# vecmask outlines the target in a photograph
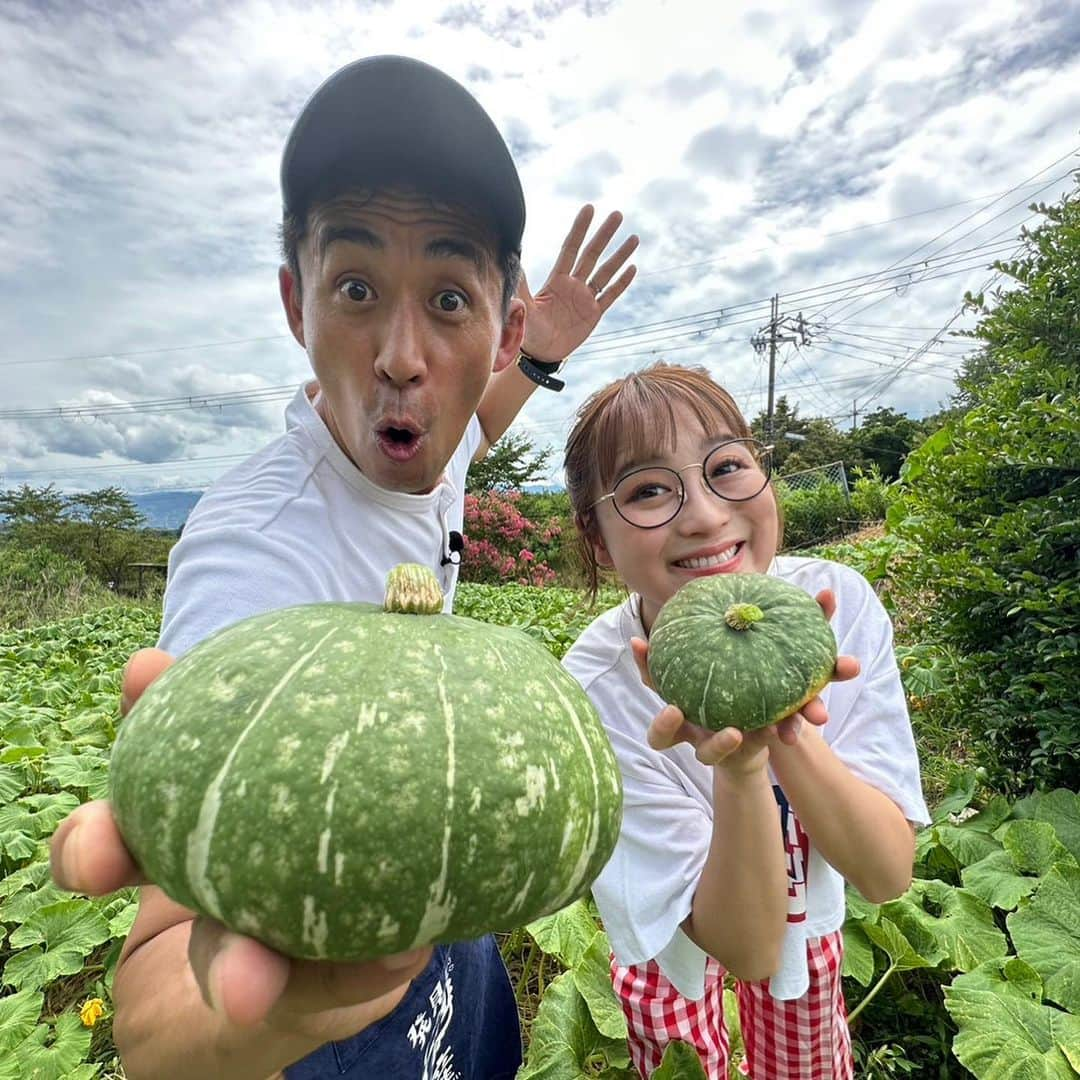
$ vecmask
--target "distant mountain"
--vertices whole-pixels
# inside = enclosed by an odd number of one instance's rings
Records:
[[[199,490],[181,490],[179,491],[162,491],[131,495],[131,500],[146,518],[146,527],[164,530],[177,530],[184,524],[190,512],[203,493]]]
[[[164,530],[177,530],[184,524],[190,512],[203,493],[201,490],[178,490],[153,492],[129,496],[134,504],[145,515],[147,527]],[[565,488],[555,485],[529,484],[523,489],[529,492],[540,494],[560,493]]]

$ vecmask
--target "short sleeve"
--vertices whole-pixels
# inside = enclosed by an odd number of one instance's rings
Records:
[[[261,532],[249,528],[209,527],[186,533],[170,553],[168,584],[158,647],[178,657],[216,631],[249,616],[302,603],[310,603],[329,598],[309,560],[287,544],[269,538]]]

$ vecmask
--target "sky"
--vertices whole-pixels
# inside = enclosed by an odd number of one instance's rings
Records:
[[[309,371],[305,354],[288,334],[277,291],[280,152],[294,116],[324,77],[360,55],[397,52],[433,63],[466,85],[490,113],[517,161],[529,210],[522,260],[533,288],[543,281],[577,209],[585,202],[626,214],[621,234],[639,233],[638,279],[567,365],[563,393],[536,391],[514,429],[551,448],[554,483],[573,413],[589,394],[616,376],[660,359],[706,366],[751,417],[765,407],[767,362],[752,344],[767,323],[774,293],[789,331],[801,314],[807,337],[780,345],[775,388],[805,416],[830,416],[844,429],[878,407],[924,416],[946,406],[968,340],[950,332],[974,325],[963,295],[1002,283],[990,265],[1015,251],[1032,202],[1054,202],[1076,190],[1080,147],[1080,2],[818,1],[707,4],[697,0],[538,0],[534,2],[174,2],[0,3],[0,488],[29,484],[76,491],[116,484],[131,492],[202,487],[283,430],[283,407]]]

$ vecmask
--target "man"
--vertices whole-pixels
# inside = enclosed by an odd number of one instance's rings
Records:
[[[622,219],[613,213],[583,248],[592,208],[579,212],[546,285],[534,298],[518,277],[525,200],[509,153],[489,118],[464,88],[429,66],[398,57],[375,57],[344,67],[319,88],[293,126],[282,159],[284,265],[280,272],[280,293],[292,333],[307,352],[316,378],[301,389],[286,413],[286,433],[220,481],[196,507],[172,556],[159,649],[135,654],[124,675],[124,710],[171,661],[214,630],[258,611],[320,600],[380,600],[386,571],[403,560],[425,563],[440,575],[450,604],[457,574],[454,534],[462,528],[464,472],[505,430],[538,383],[558,387],[551,375],[629,284],[635,270],[623,266],[638,242],[632,236],[604,263],[596,265]],[[116,973],[114,1034],[130,1080],[349,1076],[478,1080],[514,1076],[521,1057],[515,1002],[492,939],[431,948],[362,965],[292,961],[176,904],[138,874],[105,803],[87,804],[62,824],[53,841],[54,876],[66,888],[94,894],[142,883],[139,910]]]

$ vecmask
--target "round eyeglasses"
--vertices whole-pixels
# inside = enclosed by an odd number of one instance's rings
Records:
[[[771,449],[753,439],[736,439],[723,442],[710,451],[703,462],[688,465],[679,470],[663,467],[644,467],[633,470],[622,477],[611,491],[592,503],[589,509],[611,499],[617,513],[632,526],[643,529],[658,528],[672,521],[681,510],[686,500],[686,492],[681,473],[693,468],[700,468],[705,487],[720,498],[730,502],[745,502],[758,496],[767,486],[771,473]]]

